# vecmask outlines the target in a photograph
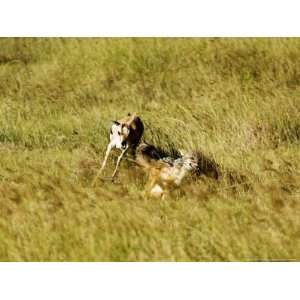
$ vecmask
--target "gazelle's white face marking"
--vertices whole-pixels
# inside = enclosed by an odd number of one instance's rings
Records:
[[[190,171],[196,170],[198,166],[199,162],[197,156],[194,152],[190,151],[191,152],[185,152],[187,151],[180,150],[180,152],[182,156],[183,165],[182,165],[185,170]]]
[[[112,145],[112,146],[118,148],[116,149],[121,149],[123,150],[127,148],[128,146],[127,140],[129,135],[130,131],[127,125],[119,123],[115,121],[111,128],[110,133],[110,142]]]
[[[183,156],[183,162],[184,160],[183,167],[188,171],[192,171],[197,169],[198,165],[198,161],[196,157],[192,154],[187,154]]]

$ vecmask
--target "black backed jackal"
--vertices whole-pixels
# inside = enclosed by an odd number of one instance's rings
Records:
[[[145,143],[141,143],[138,147],[136,153],[136,160],[137,164],[144,168],[149,174],[148,190],[152,196],[161,197],[167,192],[174,188],[179,186],[184,178],[189,174],[196,171],[199,163],[199,159],[196,152],[192,152],[184,153],[181,158],[173,159],[169,157],[165,158],[160,158],[159,151],[154,147],[150,145]]]

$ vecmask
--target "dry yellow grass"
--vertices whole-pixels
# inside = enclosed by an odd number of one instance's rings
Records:
[[[0,261],[201,261],[300,260],[300,39],[46,39],[22,39],[0,38]],[[169,151],[180,148],[199,149],[218,162],[224,176],[217,181],[205,177],[189,182],[165,200],[151,199],[142,195],[146,178],[130,161],[124,161],[116,184],[100,181],[92,188],[91,182],[100,165],[107,142],[110,120],[122,117],[128,112],[137,112],[145,122],[145,136],[148,141]],[[113,166],[112,160],[106,172],[111,173]]]

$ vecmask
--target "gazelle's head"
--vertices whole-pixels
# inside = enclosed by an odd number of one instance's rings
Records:
[[[197,153],[196,153],[192,151],[188,152],[182,151],[180,151],[181,155],[182,155],[183,165],[182,165],[185,170],[188,171],[195,171],[197,168],[199,163],[199,159],[198,158]]]
[[[124,150],[125,149],[128,147],[128,137],[130,133],[130,126],[126,123],[121,123],[117,121],[113,121],[113,124],[110,131],[110,141],[114,144],[116,148]]]

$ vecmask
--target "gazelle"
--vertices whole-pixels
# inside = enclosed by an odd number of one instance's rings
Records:
[[[107,148],[104,160],[100,169],[97,175],[93,181],[93,185],[102,172],[106,165],[110,153],[114,148],[122,150],[119,156],[117,161],[116,166],[112,175],[112,180],[116,174],[121,161],[126,152],[130,150],[134,153],[142,137],[144,131],[144,127],[143,123],[139,117],[134,114],[129,114],[126,117],[113,122],[113,123],[110,129],[110,141]]]
[[[159,152],[152,146],[145,143],[141,143],[137,149],[136,154],[136,162],[146,170],[149,174],[149,178],[148,187],[150,195],[158,197],[164,196],[165,192],[167,192],[172,188],[180,186],[183,179],[189,174],[197,171],[199,160],[198,154],[195,152],[182,153],[182,157],[176,159],[168,158],[159,158]]]

